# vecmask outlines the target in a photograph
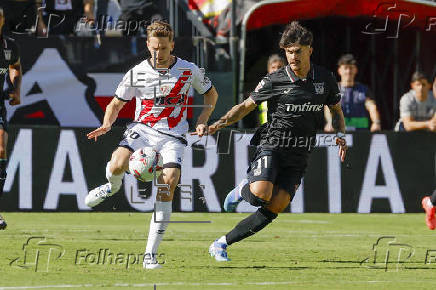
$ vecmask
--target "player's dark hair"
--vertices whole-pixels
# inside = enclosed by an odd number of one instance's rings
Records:
[[[154,37],[169,37],[169,41],[173,41],[174,35],[174,33],[172,27],[167,22],[163,21],[155,21],[147,27],[147,38]]]
[[[338,61],[338,66],[345,65],[357,65],[357,61],[356,60],[352,54],[345,54],[341,56]]]
[[[311,46],[312,44],[313,39],[313,35],[311,31],[304,27],[297,21],[292,21],[291,23],[287,25],[283,33],[279,43],[280,48],[283,48],[288,47],[294,44],[298,44],[307,46]]]
[[[412,83],[418,81],[422,79],[424,79],[428,81],[428,77],[427,76],[424,72],[420,71],[415,71],[412,76],[411,79],[411,81]]]

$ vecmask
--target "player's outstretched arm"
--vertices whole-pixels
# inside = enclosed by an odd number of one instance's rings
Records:
[[[339,155],[341,159],[342,162],[344,162],[346,154],[347,148],[345,137],[345,121],[340,102],[337,103],[337,104],[329,106],[330,111],[332,116],[332,125],[338,137],[336,140],[336,144],[340,145],[339,146]]]
[[[244,117],[250,112],[254,110],[257,106],[253,99],[249,97],[243,102],[237,105],[236,105],[217,121],[210,126],[209,126],[208,130],[209,134],[213,134],[218,130],[225,127],[230,125],[240,120]]]
[[[88,139],[92,139],[93,137],[96,142],[98,137],[110,131],[112,125],[115,121],[120,111],[126,103],[126,102],[118,99],[115,96],[106,108],[106,110],[102,126],[87,134]]]
[[[202,111],[197,120],[196,127],[196,132],[192,133],[192,135],[197,135],[200,137],[207,133],[207,123],[211,114],[214,111],[216,103],[218,98],[218,94],[215,88],[216,87],[211,86],[213,87],[205,94],[204,95],[204,105],[205,105]]]

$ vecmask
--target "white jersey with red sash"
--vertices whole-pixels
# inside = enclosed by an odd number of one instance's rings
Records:
[[[211,89],[212,85],[211,81],[204,75],[204,70],[200,69],[194,64],[176,57],[176,60],[168,69],[154,68],[151,64],[149,59],[145,60],[128,71],[118,86],[115,95],[119,100],[128,101],[135,97],[136,99],[136,108],[134,121],[142,123],[152,128],[164,133],[179,136],[186,134],[189,129],[188,123],[186,119],[187,113],[188,93],[191,86],[200,94],[204,94]]]

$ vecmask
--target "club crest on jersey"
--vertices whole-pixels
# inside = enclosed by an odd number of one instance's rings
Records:
[[[169,94],[171,90],[171,86],[166,85],[162,85],[161,87],[160,85],[160,92],[165,96]]]
[[[8,61],[11,59],[11,50],[9,49],[4,49],[4,54],[5,60],[9,60]]]
[[[315,89],[315,93],[318,94],[324,94],[324,82],[320,82],[322,83],[313,83]]]

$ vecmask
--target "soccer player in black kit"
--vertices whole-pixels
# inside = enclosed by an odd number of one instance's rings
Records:
[[[273,111],[265,133],[261,134],[260,143],[257,147],[256,152],[247,174],[248,183],[242,186],[239,191],[232,191],[233,197],[227,197],[226,201],[231,200],[235,203],[239,203],[242,199],[257,207],[257,211],[237,224],[232,230],[212,243],[209,248],[209,253],[218,261],[228,261],[227,252],[227,246],[246,238],[261,230],[275,219],[288,205],[292,199],[306,170],[309,154],[315,142],[317,130],[323,127],[323,106],[327,104],[332,114],[333,126],[337,134],[336,142],[339,146],[340,160],[344,161],[347,148],[345,140],[345,124],[340,102],[341,97],[336,80],[332,73],[321,67],[311,63],[310,57],[313,50],[312,46],[313,34],[308,30],[295,21],[288,25],[282,35],[279,45],[285,52],[289,65],[264,77],[250,96],[242,103],[235,106],[216,122],[209,127],[208,134],[213,134],[218,130],[234,123],[243,118],[259,104],[265,100],[269,100],[275,103]]]
[[[14,40],[3,35],[2,30],[5,21],[3,9],[0,6],[0,94],[0,171],[0,198],[3,193],[3,188],[6,178],[7,157],[6,150],[8,136],[7,131],[7,125],[6,110],[4,102],[5,99],[9,99],[9,105],[16,105],[20,104],[20,93],[21,79],[22,75],[18,47]],[[1,214],[0,217],[0,230],[5,229],[7,225]],[[5,79],[9,85],[8,90],[4,91],[3,90]]]

